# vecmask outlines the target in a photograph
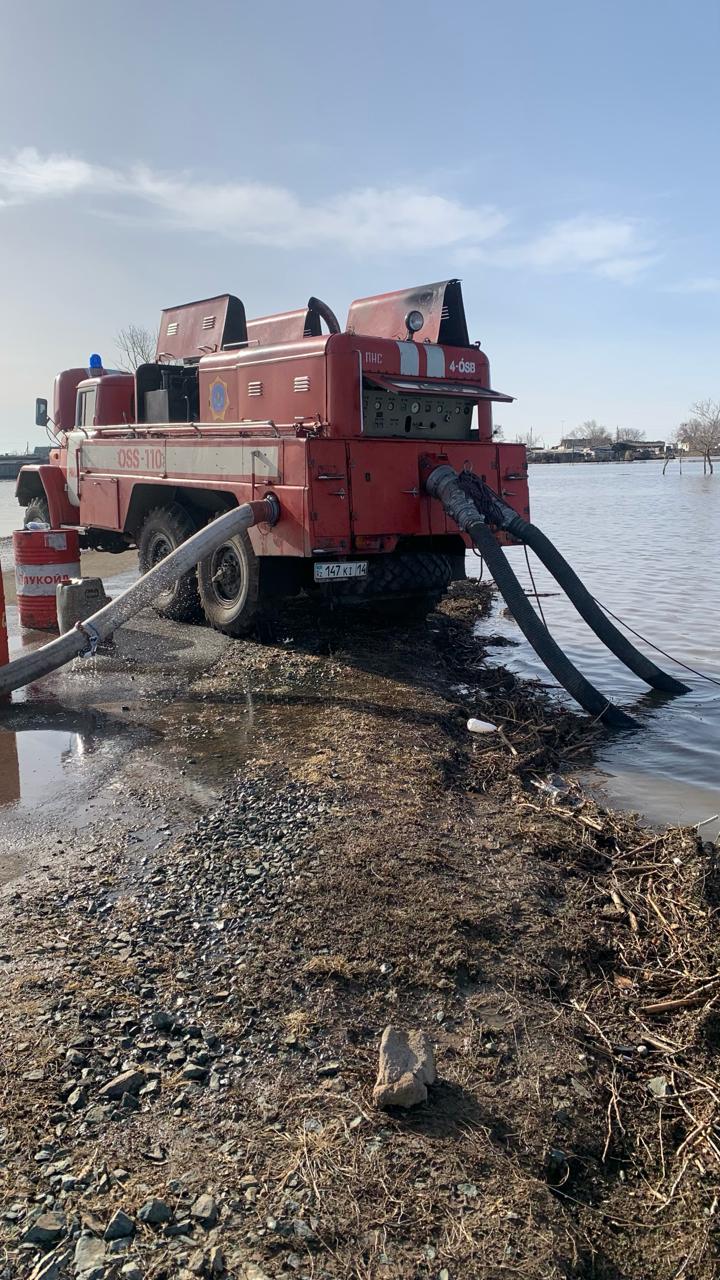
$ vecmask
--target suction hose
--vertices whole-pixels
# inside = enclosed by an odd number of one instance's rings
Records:
[[[456,472],[448,465],[442,465],[435,468],[424,481],[429,494],[439,500],[450,517],[468,535],[485,559],[494,580],[515,620],[547,668],[571,696],[591,715],[616,728],[636,728],[636,722],[623,711],[615,706],[585,678],[563,652],[543,625],[529,602],[521,585],[492,532],[472,500],[462,490]]]
[[[464,473],[458,478],[461,487],[475,502],[479,496],[481,501],[487,491],[494,510],[486,514],[491,521],[531,548],[565,592],[580,615],[595,634],[619,660],[652,688],[674,695],[690,692],[689,686],[665,672],[638,650],[614,625],[598,605],[570,565],[540,529],[525,520],[506,504],[478,477],[470,473]]]
[[[339,322],[335,314],[329,306],[321,300],[311,295],[308,301],[308,309],[316,311],[325,322],[331,335],[341,332]]]
[[[97,644],[107,639],[133,616],[152,603],[156,596],[228,540],[249,527],[264,522],[274,525],[279,517],[280,507],[277,498],[271,494],[262,500],[243,504],[220,516],[186,540],[124,592],[75,628],[38,649],[17,658],[0,669],[0,696],[22,687],[52,672],[81,654],[94,653]]]

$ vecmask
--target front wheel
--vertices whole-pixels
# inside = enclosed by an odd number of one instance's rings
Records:
[[[196,532],[196,527],[186,510],[176,502],[168,506],[155,508],[149,512],[142,526],[138,539],[139,566],[142,575],[150,570]],[[172,585],[156,595],[152,603],[156,611],[162,616],[185,622],[195,620],[199,615],[199,601],[195,570],[190,570]]]
[[[217,630],[234,637],[246,636],[254,629],[260,610],[260,577],[259,564],[247,532],[242,531],[224,543],[209,556],[199,562],[197,573],[200,601],[208,624]]]

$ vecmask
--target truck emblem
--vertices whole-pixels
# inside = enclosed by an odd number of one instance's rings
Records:
[[[224,420],[228,404],[228,390],[227,385],[222,379],[218,378],[210,384],[209,392],[210,398],[210,411],[213,421]]]

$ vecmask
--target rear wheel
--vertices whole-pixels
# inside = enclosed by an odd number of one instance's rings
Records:
[[[366,607],[394,621],[422,619],[439,602],[453,578],[453,567],[448,556],[435,552],[403,553],[374,556],[370,559],[368,577],[334,582],[322,593],[332,604],[349,608]]]
[[[166,507],[155,508],[148,513],[137,540],[140,570],[144,575],[197,531],[195,525],[187,511],[176,502]],[[196,575],[194,569],[186,573],[172,586],[157,594],[153,602],[153,606],[160,615],[179,621],[190,621],[198,619],[200,608]]]
[[[44,496],[37,496],[32,498],[25,509],[24,519],[23,523],[25,528],[31,522],[38,521],[50,524],[49,508],[47,500]]]
[[[247,532],[243,531],[224,543],[198,565],[198,582],[200,599],[207,622],[215,629],[234,637],[246,636],[254,629],[260,610],[260,577],[259,564]]]

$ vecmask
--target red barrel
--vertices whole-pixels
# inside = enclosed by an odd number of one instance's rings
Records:
[[[57,584],[80,576],[79,536],[77,530],[21,530],[13,533],[13,548],[15,563],[17,601],[20,622],[23,627],[42,630],[57,629],[56,590]]]

